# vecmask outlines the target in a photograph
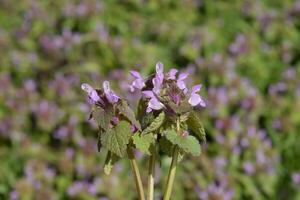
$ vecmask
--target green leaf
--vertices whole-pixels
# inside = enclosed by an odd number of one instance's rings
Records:
[[[137,121],[133,110],[129,107],[128,103],[124,100],[121,100],[121,103],[119,104],[118,105],[119,112],[127,118],[132,124],[136,126],[138,130],[141,130],[141,126],[139,122],[140,121]]]
[[[172,157],[174,145],[168,140],[164,137],[161,137],[159,141],[159,146],[161,151],[167,155],[167,156]],[[182,161],[185,152],[184,152],[181,150],[180,149],[178,156],[178,162]]]
[[[132,134],[130,129],[130,125],[128,122],[124,121],[120,121],[117,126],[113,127],[115,128],[110,129],[103,134],[101,138],[101,142],[103,146],[104,146],[110,151],[120,157],[122,157],[125,155],[126,151],[127,145]]]
[[[152,133],[159,129],[162,125],[165,119],[165,113],[163,112],[161,112],[152,122],[145,130],[143,130],[142,134]]]
[[[136,148],[140,150],[142,152],[146,154],[151,155],[151,152],[152,144],[155,143],[155,139],[152,133],[144,135],[136,134],[133,137],[133,143],[135,144]]]
[[[172,102],[170,102],[169,101],[168,106],[178,114],[183,114],[189,112],[193,110],[193,107],[189,104],[187,100],[184,100],[179,106],[176,104]]]
[[[190,135],[186,136],[179,136],[175,130],[169,130],[164,132],[166,139],[170,141],[172,144],[177,145],[178,145],[179,148],[186,153],[189,153],[195,156],[199,156],[201,152],[201,147],[198,141],[195,137]]]
[[[105,109],[105,110],[101,108],[97,107],[92,113],[92,118],[97,122],[100,127],[106,131],[108,130],[109,126],[110,123],[113,117],[114,113],[113,107],[110,106]]]
[[[172,156],[173,150],[173,144],[168,140],[164,137],[161,137],[159,141],[159,146],[161,151],[168,155],[170,157]]]
[[[101,141],[101,135],[103,134],[103,130],[100,129],[98,133],[97,142],[97,147],[99,153],[100,151],[102,146]]]
[[[186,122],[188,126],[188,128],[192,130],[192,131],[200,140],[205,142],[206,141],[206,137],[205,130],[199,118],[196,113],[196,112],[192,111],[194,112],[191,112]]]
[[[119,157],[111,152],[112,151],[108,151],[105,162],[104,169],[104,173],[107,175],[109,175],[112,169],[114,164],[119,160]]]

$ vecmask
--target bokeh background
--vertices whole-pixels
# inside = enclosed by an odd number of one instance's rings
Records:
[[[135,95],[129,94],[127,85],[131,82],[127,72],[132,69],[140,70],[145,75],[153,73],[156,61],[164,62],[166,69],[173,67],[190,72],[194,83],[203,83],[202,93],[209,106],[201,112],[207,135],[207,143],[202,145],[201,157],[187,157],[181,162],[177,172],[172,199],[179,200],[208,199],[212,200],[251,199],[300,199],[300,13],[300,1],[286,0],[179,0],[108,0],[104,1],[88,0],[74,1],[0,0],[0,199],[43,200],[54,199],[113,200],[136,199],[135,185],[132,178],[128,161],[124,160],[115,166],[110,177],[103,174],[104,152],[97,154],[96,141],[96,124],[88,120],[90,107],[86,100],[86,95],[79,87],[83,81],[100,88],[103,80],[110,80],[115,91],[127,98],[134,104]],[[170,159],[163,156],[156,170],[156,199],[160,199]],[[140,166],[146,185],[146,157],[137,151]]]

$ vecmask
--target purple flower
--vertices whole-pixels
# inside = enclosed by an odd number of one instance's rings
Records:
[[[188,76],[188,73],[181,73],[178,78],[177,81],[177,83],[176,83],[179,89],[183,90],[183,91],[186,95],[187,91],[187,89],[186,85],[184,81]]]
[[[99,95],[98,97],[97,91],[88,84],[87,83],[83,83],[81,86],[82,90],[86,91],[88,94],[90,100],[94,103],[98,102],[100,99]]]
[[[163,71],[163,67],[164,67],[162,63],[158,62],[156,65],[156,74],[152,81],[153,85],[153,91],[155,94],[159,94],[161,89],[164,77]]]
[[[130,86],[130,91],[133,92],[134,92],[135,88],[140,89],[142,89],[145,85],[144,79],[143,78],[140,74],[139,72],[135,71],[130,71],[131,74],[135,79]]]
[[[117,103],[120,98],[120,97],[113,92],[110,88],[110,86],[108,81],[104,81],[103,83],[103,87],[104,93],[108,101],[112,104]]]
[[[196,85],[192,88],[191,95],[188,101],[190,105],[191,104],[192,106],[196,106],[199,105],[203,107],[207,106],[206,105],[206,104],[203,100],[201,96],[198,94],[196,93],[199,92],[202,86],[201,83],[200,85]]]
[[[157,98],[152,91],[144,91],[142,92],[146,97],[150,98],[149,103],[148,101],[148,106],[146,110],[147,113],[151,112],[153,110],[159,110],[163,108],[164,106]]]
[[[175,80],[176,79],[176,75],[178,71],[177,69],[172,68],[172,70],[171,68],[167,74],[167,80]]]
[[[293,173],[292,176],[292,180],[294,184],[299,185],[300,185],[300,172],[295,172],[297,173]]]
[[[249,175],[253,174],[255,171],[255,169],[252,163],[247,161],[248,162],[244,162],[243,164],[243,168],[245,172]]]
[[[19,193],[15,190],[14,190],[10,192],[10,200],[15,200],[19,199]]]

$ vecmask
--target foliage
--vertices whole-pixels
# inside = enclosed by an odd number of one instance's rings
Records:
[[[91,109],[79,87],[82,82],[87,82],[96,87],[104,80],[112,80],[112,88],[122,88],[118,93],[130,100],[129,105],[135,107],[138,94],[128,92],[126,86],[130,81],[126,74],[131,69],[140,70],[144,76],[153,73],[153,65],[160,60],[167,67],[176,67],[182,71],[189,71],[195,82],[203,79],[204,97],[208,103],[208,109],[201,111],[199,117],[206,131],[206,144],[202,146],[200,158],[183,159],[174,187],[174,199],[281,199],[299,199],[300,193],[296,175],[300,170],[299,129],[300,120],[299,65],[299,1],[258,0],[250,1],[140,1],[132,0],[119,2],[115,1],[30,1],[2,0],[0,6],[0,199],[44,199],[136,199],[135,194],[127,192],[133,190],[134,186],[128,173],[130,164],[123,159],[114,165],[110,179],[103,175],[104,151],[97,155],[97,136],[99,123],[88,119],[87,113]],[[157,173],[158,178],[165,173],[169,159],[163,157],[161,161],[161,173]],[[137,117],[143,131],[154,116],[149,114],[143,122]],[[190,128],[192,135],[198,137],[198,133]],[[157,139],[161,142],[169,142],[163,137]],[[160,200],[161,192],[157,190],[156,197]],[[142,159],[139,164],[146,166],[147,162]],[[124,117],[124,122],[132,121]],[[102,123],[105,129],[108,123]]]

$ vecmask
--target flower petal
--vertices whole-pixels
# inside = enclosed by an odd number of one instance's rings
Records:
[[[81,84],[81,89],[87,92],[88,93],[89,93],[93,90],[94,90],[89,84],[85,83]]]
[[[177,80],[177,83],[176,83],[179,89],[183,90],[186,89],[186,85],[184,81],[180,80]]]
[[[108,81],[104,81],[103,84],[103,89],[106,97],[108,101],[112,104],[116,103],[121,98],[113,92],[110,88],[109,82]]]
[[[100,96],[99,98],[97,91],[90,86],[89,84],[85,83],[84,82],[81,86],[82,89],[87,92],[90,99],[91,99],[92,103],[95,103],[100,100]]]
[[[178,71],[177,69],[173,68],[171,69],[170,69],[167,75],[167,79],[170,80],[175,80],[176,79],[176,75]]]
[[[159,63],[156,63],[156,74],[163,74],[164,66],[161,62],[157,62]]]
[[[158,77],[153,78],[152,82],[153,84],[153,91],[155,94],[159,94],[160,90],[162,86],[163,78],[162,78],[158,76]]]
[[[139,79],[143,79],[143,78],[138,71],[133,70],[131,71],[130,72],[130,73],[134,78]]]
[[[179,75],[178,80],[183,80],[187,78],[189,74],[187,73],[182,73],[180,74]]]
[[[153,110],[148,106],[146,110],[147,113],[149,113]]]
[[[155,98],[155,97],[152,91],[148,90],[147,91],[143,91],[142,94],[147,97],[150,98]]]
[[[137,80],[133,81],[132,86],[136,88],[141,89],[145,86],[145,84],[143,80],[144,79],[135,79]]]
[[[196,85],[192,87],[192,89],[191,93],[195,93],[199,92],[202,86],[201,84],[197,85]]]
[[[148,104],[148,105],[151,109],[158,110],[162,109],[164,106],[160,101],[157,101],[159,100],[155,98],[151,98]]]
[[[190,105],[195,106],[199,104],[200,106],[205,107],[206,105],[206,104],[203,100],[200,95],[193,93],[189,99],[188,102]]]
[[[104,81],[103,84],[103,89],[105,94],[110,92],[110,85],[108,81]]]

